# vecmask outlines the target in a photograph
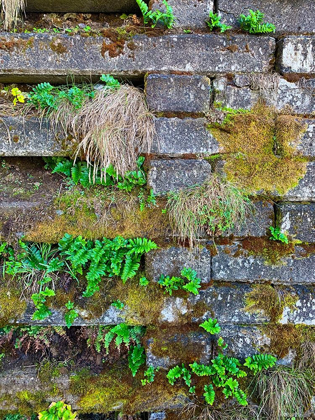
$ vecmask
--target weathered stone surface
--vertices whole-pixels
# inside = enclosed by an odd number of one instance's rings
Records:
[[[307,125],[307,130],[303,136],[300,142],[301,143],[297,145],[297,149],[303,154],[303,156],[311,158],[315,157],[315,119],[299,119],[300,122]]]
[[[209,334],[200,329],[200,331],[187,331],[186,333],[176,332],[176,328],[171,330],[167,329],[159,331],[159,337],[155,345],[156,338],[154,336],[149,337],[150,333],[147,333],[146,350],[146,360],[147,366],[161,367],[161,368],[166,369],[181,363],[191,363],[194,361],[204,364],[208,364],[212,356],[211,352],[213,340],[213,337]],[[163,349],[165,354],[165,349],[173,354],[171,356],[163,355]],[[182,349],[182,352],[176,351],[171,352],[174,347]],[[160,335],[160,331],[165,332],[165,337]]]
[[[302,178],[297,186],[285,194],[284,199],[291,201],[315,201],[315,162],[313,161],[307,163],[307,171],[303,179]]]
[[[184,267],[191,268],[197,272],[198,276],[203,283],[208,283],[211,279],[211,258],[210,251],[205,248],[200,249],[198,248],[191,250],[181,247],[171,247],[169,248],[152,251],[145,256],[146,266],[146,274],[148,278],[157,282],[161,275],[180,276],[180,272]]]
[[[131,42],[126,42],[120,54],[111,58],[105,48],[114,44],[110,39],[101,37],[89,37],[43,34],[5,34],[0,39],[1,52],[0,71],[0,80],[5,81],[15,81],[20,80],[37,82],[41,80],[50,80],[69,75],[96,76],[106,72],[115,75],[143,75],[148,72],[164,72],[171,71],[194,72],[205,75],[230,72],[267,72],[271,67],[270,62],[275,54],[275,40],[270,37],[255,37],[247,35],[240,35],[230,36],[211,34],[199,35],[195,34],[173,35],[167,35],[159,37],[148,37],[144,35],[135,36]]]
[[[168,75],[149,75],[146,80],[146,90],[147,101],[150,109],[157,112],[174,112],[197,113],[207,113],[210,108],[210,103],[211,87],[209,78],[202,76]]]
[[[184,160],[175,159],[173,160],[154,160],[150,162],[151,166],[148,176],[148,182],[155,194],[160,195],[172,191],[176,191],[182,188],[189,187],[198,184],[202,184],[207,179],[211,172],[211,167],[208,162],[201,160],[194,160],[190,159]]]
[[[69,155],[75,144],[69,141],[62,140],[62,134],[58,132],[53,131],[47,119],[41,121],[36,118],[32,118],[28,119],[16,117],[0,117],[0,156],[55,156],[53,155],[64,156]]]
[[[285,232],[290,235],[295,239],[305,242],[315,242],[315,203],[308,204],[290,203],[283,203],[278,206],[278,217],[280,225],[281,231]]]
[[[288,36],[281,40],[279,48],[280,54],[278,65],[279,69],[282,74],[291,73],[299,73],[311,75],[315,75],[315,60],[314,56],[315,46],[315,36]],[[313,6],[313,14],[315,19],[315,14],[314,5]],[[312,27],[312,31],[315,32],[313,23]]]
[[[235,228],[228,231],[224,232],[223,236],[227,236],[232,235],[236,237],[242,237],[251,236],[260,237],[265,236],[268,229],[273,224],[274,216],[274,212],[273,203],[268,201],[259,201],[253,203],[253,212],[246,220],[244,226],[236,226]]]
[[[249,9],[255,10],[259,10],[265,14],[265,21],[274,24],[276,27],[276,32],[297,33],[305,32],[308,33],[315,33],[314,25],[315,13],[313,0],[301,0],[297,1],[287,0],[276,1],[264,0],[240,0],[236,1],[224,0],[218,0],[218,9],[219,13],[222,17],[222,23],[228,24],[234,27],[239,27],[238,23],[239,15],[242,14],[249,15]]]
[[[284,307],[283,314],[279,322],[282,324],[303,324],[313,326],[315,326],[315,294],[314,287],[306,286],[294,286],[294,292],[298,298],[295,303],[293,308],[288,306]]]
[[[222,77],[217,78],[214,82],[214,88],[216,93],[215,100],[221,103],[223,107],[250,109],[257,103],[259,99],[263,99],[266,104],[274,107],[279,110],[286,111],[286,113],[303,114],[313,114],[315,109],[315,101],[314,97],[315,87],[315,79],[303,80],[294,83],[273,75],[253,75],[240,78],[236,76],[232,81]]]
[[[69,0],[28,0],[26,6],[26,12],[39,13],[69,13],[67,12],[76,13],[116,13],[125,12],[123,13],[139,12],[139,8],[137,6],[136,0],[96,0],[98,1],[90,0],[75,0],[77,1]]]
[[[149,416],[149,418],[147,419],[152,420],[165,420],[166,418],[166,412],[157,412],[155,413],[150,413]]]
[[[205,119],[201,118],[194,119],[190,118],[181,119],[177,118],[159,118],[155,120],[156,131],[157,135],[152,148],[152,152],[174,156],[178,156],[186,154],[214,154],[219,152],[218,142],[217,142],[206,127],[207,123]]]
[[[311,254],[309,256],[302,247],[296,246],[296,250],[294,255],[290,255],[282,258],[278,265],[273,265],[263,257],[258,255],[249,255],[244,249],[243,251],[241,245],[234,244],[229,246],[218,246],[218,254],[212,257],[212,279],[218,281],[242,281],[246,282],[263,281],[270,281],[274,283],[293,284],[315,284],[315,255]]]
[[[213,10],[213,0],[168,0],[168,4],[172,7],[175,18],[174,27],[177,28],[187,28],[191,29],[196,28],[202,28],[206,26],[206,21],[209,15],[209,12]],[[165,6],[162,0],[152,0],[152,10],[157,10],[165,11]]]
[[[225,354],[238,358],[242,361],[244,361],[246,357],[251,356],[260,352],[259,349],[270,345],[270,339],[264,334],[256,327],[240,326],[230,325],[223,325],[221,329],[220,335],[228,346],[227,350],[225,350]]]

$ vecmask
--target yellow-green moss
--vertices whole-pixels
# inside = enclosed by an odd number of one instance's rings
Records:
[[[262,237],[258,238],[254,237],[246,237],[242,242],[239,249],[234,256],[236,257],[242,254],[244,249],[249,255],[262,256],[264,259],[266,264],[276,265],[279,264],[283,264],[283,258],[292,256],[295,252],[295,245],[291,242],[287,244],[271,240],[267,238]]]
[[[227,175],[228,180],[243,188],[250,193],[256,193],[262,190],[266,193],[282,195],[297,185],[306,172],[307,161],[297,153],[296,146],[307,127],[292,116],[278,116],[273,109],[262,104],[258,104],[250,113],[232,115],[226,123],[221,125],[215,124],[210,126],[211,132],[219,142],[226,156],[224,169]]]
[[[246,305],[245,310],[256,313],[262,312],[269,317],[271,322],[276,322],[280,320],[282,316],[284,307],[294,308],[296,303],[298,299],[298,295],[292,295],[288,289],[280,286],[278,287],[273,287],[267,284],[259,284],[253,286],[253,290],[246,295]]]
[[[55,215],[53,220],[45,220],[39,223],[35,221],[31,231],[26,232],[25,236],[25,240],[37,242],[57,242],[67,233],[77,236],[78,235],[91,239],[95,239],[104,236],[109,238],[113,238],[119,235],[127,238],[136,237],[148,237],[152,238],[165,237],[169,228],[169,223],[167,215],[161,213],[161,209],[165,207],[165,203],[163,200],[159,201],[159,207],[146,208],[141,212],[138,198],[130,194],[119,191],[109,192],[103,189],[92,188],[83,192],[82,190],[74,189],[62,195],[56,200],[55,205],[62,213],[59,215]]]
[[[0,289],[0,328],[3,327],[9,323],[9,321],[13,321],[16,320],[22,316],[26,309],[27,303],[21,299],[21,293],[17,290],[12,288],[4,287]]]

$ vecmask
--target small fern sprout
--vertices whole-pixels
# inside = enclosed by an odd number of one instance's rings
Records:
[[[239,22],[241,29],[252,34],[261,33],[268,33],[275,32],[276,28],[273,24],[264,22],[264,13],[263,13],[258,10],[254,12],[253,10],[249,10],[250,14],[246,16],[243,14],[240,15]]]

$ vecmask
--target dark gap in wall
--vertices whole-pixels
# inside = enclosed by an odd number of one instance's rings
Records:
[[[218,13],[219,11],[219,0],[214,0],[214,11],[213,9],[214,13]]]

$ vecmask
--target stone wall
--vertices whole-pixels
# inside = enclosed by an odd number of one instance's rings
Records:
[[[142,263],[142,270],[151,283],[148,289],[142,289],[134,282],[126,283],[124,291],[114,279],[112,296],[126,301],[123,310],[108,305],[107,290],[102,291],[95,304],[99,310],[90,312],[82,298],[75,302],[79,312],[71,330],[74,336],[81,328],[95,325],[112,326],[123,322],[148,328],[143,339],[148,366],[161,367],[159,379],[151,388],[142,389],[139,379],[127,380],[126,354],[104,374],[98,365],[95,375],[86,379],[89,386],[94,381],[104,392],[99,394],[93,388],[94,406],[83,392],[74,391],[73,377],[82,366],[66,366],[55,381],[55,393],[31,365],[38,361],[33,347],[16,369],[13,361],[4,362],[0,377],[0,409],[7,412],[41,407],[48,401],[64,398],[82,412],[150,412],[150,419],[169,419],[190,400],[184,387],[167,388],[162,373],[177,364],[193,362],[208,363],[213,356],[213,338],[198,326],[209,317],[216,318],[221,327],[221,336],[229,346],[226,353],[242,360],[260,351],[277,356],[279,364],[291,365],[298,360],[303,342],[314,342],[315,310],[315,258],[314,254],[315,232],[315,55],[315,9],[313,0],[233,0],[169,0],[177,17],[174,30],[138,34],[123,41],[113,56],[104,46],[117,47],[112,37],[99,35],[87,37],[52,33],[0,33],[0,83],[63,83],[68,76],[97,78],[106,73],[144,85],[147,103],[153,113],[156,131],[151,152],[146,158],[148,186],[157,197],[158,207],[146,208],[141,214],[131,200],[115,204],[116,220],[113,212],[106,223],[100,223],[100,208],[107,206],[108,197],[99,197],[96,205],[91,191],[85,192],[90,208],[84,212],[61,177],[46,170],[40,157],[73,156],[76,141],[65,137],[61,127],[53,128],[49,120],[8,115],[0,116],[0,154],[3,158],[0,167],[0,239],[13,243],[23,236],[25,241],[56,243],[67,233],[92,239],[118,236],[151,238],[158,243],[160,249],[148,253]],[[193,249],[179,240],[163,210],[167,193],[201,184],[217,174],[249,189],[253,210],[243,225],[214,236],[202,234]],[[79,2],[74,10],[72,2],[47,2],[29,0],[27,12],[132,13],[138,9],[134,1],[104,2]],[[156,283],[161,275],[179,275],[184,266],[196,270],[202,286],[197,296],[176,292],[171,296],[164,294]],[[27,298],[24,309],[11,310],[7,325],[65,327],[64,310],[54,304],[51,316],[43,321],[33,321],[34,304]],[[276,33],[269,35],[249,35],[241,31],[237,22],[238,15],[258,8],[265,13],[266,21],[276,24]],[[205,22],[211,10],[218,12],[223,23],[233,26],[226,34],[208,32]],[[274,132],[275,143],[270,155],[271,167],[259,154],[264,148],[265,134],[258,134],[268,125]],[[14,300],[6,286],[0,286],[0,325]],[[289,237],[288,245],[270,240],[270,227],[277,227]],[[228,132],[235,143],[228,143],[221,125],[227,112],[236,126]],[[255,167],[241,167],[242,154],[251,154]],[[246,130],[257,132],[245,152],[240,147],[248,141]],[[68,195],[73,202],[67,208],[59,198]],[[150,1],[152,9],[162,8],[161,1]],[[54,364],[59,356],[56,349],[49,354]],[[80,341],[74,346],[80,354]]]

